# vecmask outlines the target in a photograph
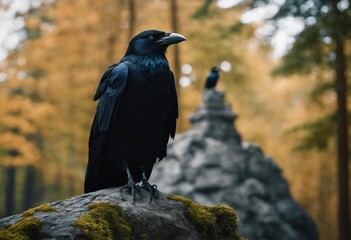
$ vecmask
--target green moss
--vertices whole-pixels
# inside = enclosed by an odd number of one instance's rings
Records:
[[[16,223],[5,229],[0,229],[0,240],[12,240],[14,239],[19,240],[36,239],[40,238],[41,234],[40,232],[41,228],[41,224],[40,220],[32,217],[25,217]]]
[[[148,234],[143,234],[139,235],[139,238],[137,239],[142,240],[148,240],[149,239],[147,235]]]
[[[5,229],[0,229],[0,240],[11,240],[15,239],[18,240],[37,239],[45,236],[41,231],[42,224],[39,219],[32,217],[33,214],[37,212],[56,212],[56,209],[52,207],[47,204],[43,204],[37,207],[32,208],[22,213],[22,219]]]
[[[98,239],[130,239],[131,237],[132,230],[127,221],[123,218],[122,209],[117,205],[109,203],[90,203],[89,206],[90,212],[83,215],[75,221],[75,226],[80,229],[81,233],[74,239],[89,239],[93,240]]]
[[[33,208],[32,208],[22,213],[22,217],[29,217],[33,215],[34,213],[39,212],[57,212],[57,210],[56,209],[52,207],[47,204],[43,204],[37,207]]]
[[[221,228],[222,233],[220,234],[222,235],[224,239],[241,239],[240,235],[237,228],[237,217],[233,209],[230,207],[226,205],[220,205],[218,206],[211,207],[210,206],[209,211],[216,216],[216,222]]]
[[[237,218],[233,209],[228,206],[223,205],[211,207],[195,203],[189,199],[180,196],[168,195],[167,196],[168,199],[184,203],[187,206],[188,210],[186,218],[187,218],[189,222],[193,224],[200,235],[201,239],[207,239],[212,240],[219,239],[238,240],[242,239],[239,234],[237,230]]]

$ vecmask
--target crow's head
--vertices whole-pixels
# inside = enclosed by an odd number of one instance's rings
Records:
[[[166,50],[169,45],[178,43],[187,40],[182,35],[175,33],[167,33],[162,31],[154,30],[149,30],[141,32],[137,35],[130,41],[129,46],[127,50],[126,55],[130,54],[142,56],[148,55],[152,55],[163,54]]]
[[[220,70],[220,68],[216,66],[214,66],[211,68],[211,72],[219,72]]]

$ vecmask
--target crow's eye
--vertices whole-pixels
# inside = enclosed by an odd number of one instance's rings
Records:
[[[151,41],[154,37],[153,36],[149,36],[149,38]]]

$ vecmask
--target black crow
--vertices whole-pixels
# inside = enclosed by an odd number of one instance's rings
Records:
[[[219,68],[215,66],[211,68],[211,71],[207,77],[205,84],[205,89],[210,89],[215,88],[215,87],[220,76],[219,75],[220,68]]]
[[[156,30],[147,30],[137,35],[130,41],[128,49],[120,62],[109,67],[102,77],[96,93],[94,99],[99,101],[91,129],[89,141],[89,156],[85,179],[84,188],[85,193],[112,187],[125,186],[121,189],[129,189],[133,196],[133,204],[135,200],[135,191],[140,189],[136,183],[142,181],[142,187],[150,192],[150,202],[159,195],[156,185],[151,185],[148,181],[154,164],[157,159],[162,160],[166,155],[166,149],[169,138],[174,138],[176,129],[176,120],[178,116],[178,105],[174,77],[165,55],[166,50],[169,45],[178,43],[186,40],[182,35],[175,33],[168,33]]]

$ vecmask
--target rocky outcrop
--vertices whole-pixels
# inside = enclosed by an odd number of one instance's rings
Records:
[[[242,141],[240,135],[233,125],[236,115],[224,101],[224,93],[213,90],[207,90],[204,94],[204,103],[190,118],[193,127],[188,131],[176,136],[175,140],[169,143],[167,158],[155,166],[150,181],[155,183],[164,191],[188,197],[197,202],[210,205],[221,204],[228,204],[236,210],[239,218],[239,230],[245,238],[255,240],[314,240],[318,239],[317,229],[313,221],[301,207],[291,197],[287,182],[282,176],[281,170],[273,159],[265,155],[261,149],[255,144]]]
[[[130,194],[124,192],[122,200],[119,188],[111,188],[74,197],[70,199],[45,204],[27,211],[21,214],[15,215],[0,219],[0,240],[39,239],[102,239],[106,240],[111,239],[225,239],[241,240],[236,227],[236,216],[232,208],[225,206],[209,207],[197,204],[188,199],[181,197],[160,193],[159,198],[150,204],[148,191],[142,190],[137,196],[136,202],[133,206]]]

